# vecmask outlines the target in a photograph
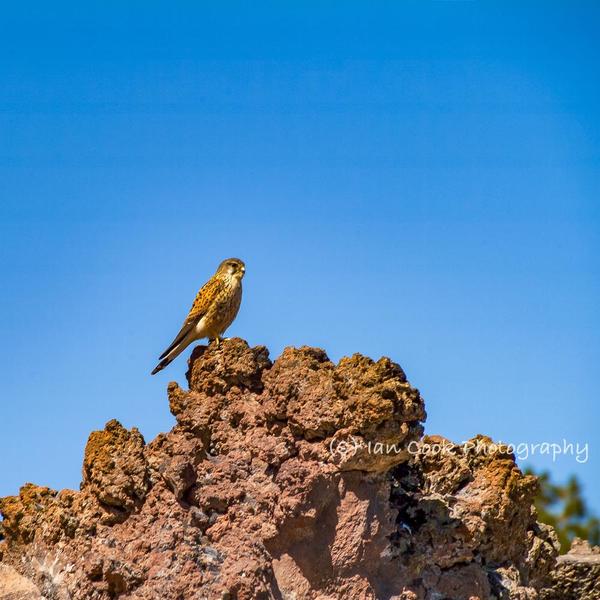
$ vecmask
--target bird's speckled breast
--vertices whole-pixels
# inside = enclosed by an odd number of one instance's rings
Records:
[[[215,299],[213,304],[207,314],[205,319],[208,337],[212,337],[221,336],[234,320],[239,310],[242,296],[242,287],[241,282],[232,278],[227,280],[222,290]]]

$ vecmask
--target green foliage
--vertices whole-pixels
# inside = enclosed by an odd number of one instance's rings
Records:
[[[539,520],[555,528],[561,544],[561,553],[568,552],[574,536],[588,541],[594,545],[600,545],[600,520],[590,512],[582,496],[580,481],[573,474],[563,486],[553,482],[548,470],[538,474],[528,468],[525,473],[537,476],[540,487],[535,503]]]

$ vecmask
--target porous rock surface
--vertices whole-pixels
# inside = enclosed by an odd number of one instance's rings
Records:
[[[600,600],[600,547],[591,547],[589,543],[576,538],[571,545],[569,552],[559,557],[555,568],[552,573],[552,584],[542,593],[543,600],[566,600],[571,599]]]
[[[450,444],[441,437],[422,437],[425,410],[419,392],[410,386],[401,368],[386,358],[375,361],[357,354],[333,364],[321,349],[288,347],[273,364],[265,347],[251,347],[236,337],[216,347],[197,346],[190,359],[187,391],[172,382],[168,390],[170,408],[178,424],[147,445],[137,429],[127,430],[116,421],[91,434],[85,451],[81,491],[56,491],[31,484],[23,485],[18,496],[1,499],[0,599],[93,600],[117,599],[228,600],[272,599],[279,600],[436,600],[597,598],[598,562],[588,561],[585,572],[591,579],[584,595],[577,595],[578,559],[557,561],[557,540],[552,529],[537,522],[532,504],[537,480],[521,473],[510,454],[480,451],[492,442],[482,436],[465,445],[440,452]],[[562,591],[563,573],[569,586]]]

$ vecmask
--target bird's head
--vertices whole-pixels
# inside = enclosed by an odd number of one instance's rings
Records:
[[[219,266],[217,270],[217,274],[233,278],[238,280],[242,279],[245,273],[245,265],[243,261],[237,258],[230,258],[223,261]]]

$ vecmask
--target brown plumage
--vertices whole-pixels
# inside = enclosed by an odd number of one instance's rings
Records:
[[[171,344],[159,358],[160,361],[152,372],[152,376],[160,371],[179,355],[190,343],[202,338],[214,339],[218,345],[223,334],[236,317],[240,306],[242,294],[242,281],[245,271],[245,263],[238,258],[231,258],[223,261],[209,281],[200,289],[185,320],[181,329]]]

